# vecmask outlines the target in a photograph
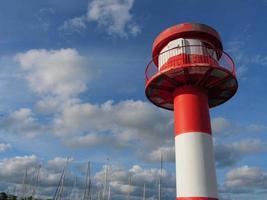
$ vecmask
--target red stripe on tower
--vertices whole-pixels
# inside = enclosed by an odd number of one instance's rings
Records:
[[[190,86],[182,86],[184,87],[177,88],[174,93],[174,108],[175,130],[175,135],[182,134],[188,132],[203,132],[211,135],[211,130],[209,112],[208,98],[207,97],[206,91],[201,88]]]

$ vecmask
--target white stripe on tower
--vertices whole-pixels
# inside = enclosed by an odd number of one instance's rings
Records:
[[[188,133],[180,134],[175,137],[176,163],[177,192],[177,197],[210,197],[217,198],[217,189],[215,172],[214,168],[214,164],[212,144],[212,140],[211,136],[205,133],[197,132],[190,132]]]

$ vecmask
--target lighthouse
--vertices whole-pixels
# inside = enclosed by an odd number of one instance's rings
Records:
[[[174,116],[174,128],[176,171],[176,200],[218,200],[217,184],[213,151],[213,144],[210,120],[209,109],[222,104],[228,100],[236,93],[238,86],[236,76],[234,63],[232,59],[227,53],[223,51],[223,46],[218,32],[209,26],[203,24],[193,23],[183,23],[168,28],[159,34],[154,41],[152,49],[152,60],[148,65],[145,72],[146,81],[145,88],[145,92],[148,99],[157,106],[169,110],[173,110]]]

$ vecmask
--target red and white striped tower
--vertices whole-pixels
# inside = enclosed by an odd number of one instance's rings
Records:
[[[223,49],[219,34],[213,29],[207,25],[194,23],[183,23],[169,28],[160,33],[153,43],[152,55],[153,59],[148,65],[146,69],[146,86],[145,90],[147,98],[153,103],[158,106],[170,110],[174,110],[174,120],[176,163],[176,174],[177,200],[218,200],[216,175],[213,152],[213,145],[209,113],[209,108],[222,104],[232,97],[236,92],[238,87],[233,60]]]

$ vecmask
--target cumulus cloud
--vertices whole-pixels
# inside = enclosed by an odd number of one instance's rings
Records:
[[[250,155],[263,152],[267,152],[267,142],[259,140],[260,139],[249,139],[245,140],[240,140],[242,141],[227,144],[219,143],[215,143],[215,159],[217,167],[223,167],[232,166],[238,162],[244,157]]]
[[[59,29],[62,31],[72,31],[79,32],[82,30],[86,29],[87,23],[94,22],[101,28],[102,28],[110,35],[117,35],[121,37],[127,37],[129,34],[134,36],[140,33],[141,31],[140,27],[134,22],[133,17],[130,11],[132,8],[135,0],[94,0],[89,2],[87,12],[86,14],[79,17],[76,17],[65,21],[63,25]]]
[[[155,147],[159,144],[168,143],[171,138],[172,140],[172,121],[169,113],[156,109],[148,103],[141,101],[126,100],[115,104],[111,101],[108,101],[101,105],[96,105],[88,103],[82,104],[73,104],[64,108],[62,114],[55,119],[54,124],[55,129],[54,131],[56,135],[64,139],[66,143],[73,147],[88,147],[101,144],[110,145],[109,141],[113,141],[113,146],[121,147],[125,145],[145,143],[147,148]]]
[[[147,153],[146,153],[142,151],[140,153],[141,158],[149,162],[155,162],[159,163],[161,161],[161,157],[164,162],[169,162],[174,163],[175,161],[175,151],[174,144],[170,144],[169,146],[163,146],[153,149],[151,152]]]
[[[47,162],[47,168],[56,172],[61,172],[64,166],[65,166],[70,163],[74,160],[73,158],[57,157],[53,158],[55,159],[49,160]]]
[[[267,186],[266,182],[267,178],[267,174],[261,170],[262,169],[256,167],[242,166],[243,167],[233,169],[226,174],[226,178],[225,183],[226,186],[231,188],[246,187],[265,187]]]
[[[59,30],[64,31],[70,31],[77,32],[79,33],[87,28],[86,19],[85,17],[76,17],[71,19],[70,19],[64,22],[62,26],[59,29]]]
[[[13,134],[18,134],[16,135],[24,136],[28,138],[32,138],[42,133],[45,133],[48,129],[36,119],[31,109],[26,108],[22,108],[18,110],[11,113],[6,117],[0,120],[0,124],[1,126],[0,130]]]
[[[251,199],[251,197],[247,194],[259,194],[259,197],[261,193],[263,197],[267,192],[267,173],[260,168],[256,167],[244,166],[242,166],[237,168],[232,169],[226,174],[224,182],[220,189],[222,194],[224,193],[237,194],[237,195],[244,194],[246,198],[244,199]]]
[[[68,146],[74,148],[82,148],[95,147],[100,145],[109,146],[109,147],[111,146],[117,148],[125,146],[125,145],[113,140],[115,138],[112,136],[101,134],[100,134],[91,133],[84,136],[77,136],[70,139],[70,138],[63,139],[64,143]],[[113,141],[112,143],[109,141]]]
[[[244,125],[242,126],[231,121],[223,117],[217,117],[213,119],[212,120],[212,130],[216,137],[217,136],[221,135],[223,136],[235,134],[244,133],[253,133],[262,132],[266,130],[267,130],[267,127],[262,125],[256,124],[251,124],[244,126]]]
[[[22,178],[27,167],[29,170],[38,164],[39,160],[38,160],[37,156],[33,155],[30,156],[18,156],[6,159],[1,160],[0,163],[0,176],[2,181],[4,181],[16,183],[22,183]]]
[[[88,61],[83,57],[74,49],[47,50],[41,49],[34,49],[26,52],[17,54],[16,59],[25,73],[25,77],[28,82],[30,87],[40,98],[36,105],[36,107],[39,112],[52,114],[52,120],[47,122],[45,131],[53,132],[56,136],[60,137],[66,146],[77,148],[85,148],[100,145],[110,146],[119,148],[144,144],[147,149],[152,149],[158,145],[169,144],[172,139],[172,128],[173,126],[171,114],[160,110],[145,102],[141,101],[127,100],[116,103],[109,101],[99,105],[88,103],[82,103],[78,96],[79,94],[87,89],[87,83],[90,78],[90,69],[88,67]],[[17,119],[11,116],[5,121],[7,129],[17,131],[19,130],[17,126],[35,130],[41,132],[43,127],[39,123],[30,109],[19,111],[28,112],[24,118]]]
[[[0,143],[0,153],[3,152],[4,152],[11,148],[11,145],[9,144],[4,143]]]
[[[30,89],[36,93],[41,99],[36,105],[39,111],[44,112],[54,112],[60,109],[63,105],[73,103],[79,101],[76,96],[87,89],[87,84],[91,77],[92,68],[89,69],[88,60],[79,54],[77,50],[68,48],[66,49],[53,50],[39,49],[33,49],[23,53],[18,53],[15,57],[22,69],[26,73],[25,77],[28,82]]]
[[[20,53],[16,55],[16,59],[27,74],[27,79],[32,90],[36,92],[41,95],[51,95],[67,97],[70,96],[74,96],[87,89],[86,84],[89,78],[88,67],[88,62],[84,57],[80,56],[78,52],[74,49],[47,50],[43,49],[34,49],[28,51],[24,53]]]

